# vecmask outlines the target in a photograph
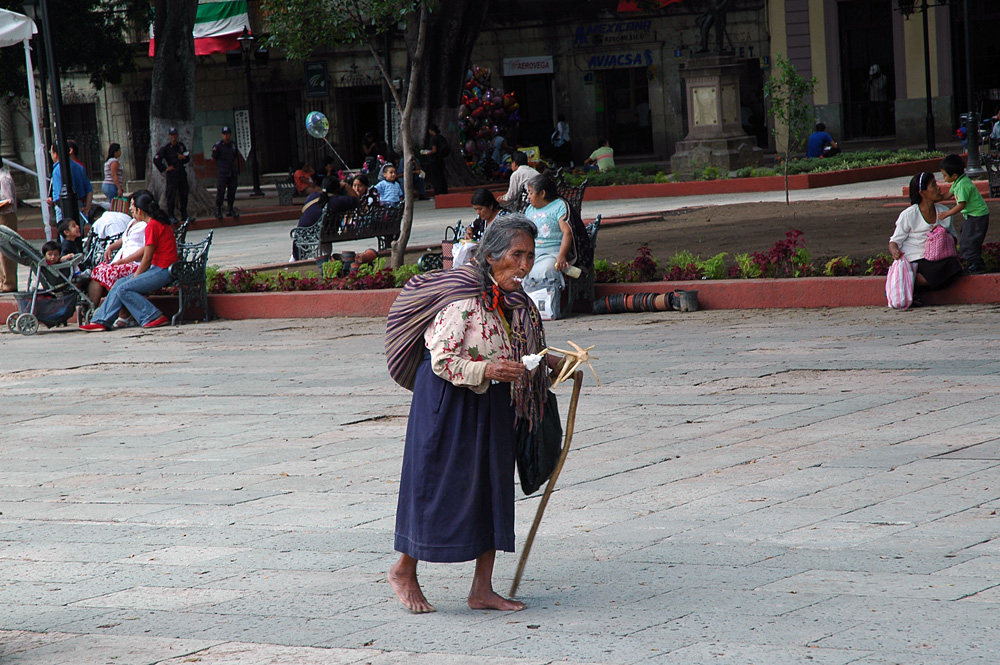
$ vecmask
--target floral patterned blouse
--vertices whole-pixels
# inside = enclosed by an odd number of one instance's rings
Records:
[[[505,321],[499,313],[486,309],[483,299],[476,297],[454,302],[444,307],[438,314],[425,332],[425,343],[431,355],[432,369],[436,375],[456,386],[469,388],[478,394],[485,394],[491,382],[485,376],[486,366],[491,362],[503,359],[511,359],[511,347]]]

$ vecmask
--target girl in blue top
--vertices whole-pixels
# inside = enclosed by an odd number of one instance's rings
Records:
[[[556,183],[550,176],[543,174],[533,178],[526,183],[529,205],[525,211],[525,216],[534,223],[538,231],[535,243],[535,261],[532,269],[524,281],[523,288],[528,291],[554,286],[560,288],[564,285],[562,271],[569,266],[569,259],[573,243],[573,238],[569,220],[569,210],[565,201],[559,197]]]
[[[384,205],[389,206],[393,206],[400,205],[404,199],[404,192],[402,186],[397,180],[398,175],[395,167],[392,163],[387,163],[380,172],[380,181],[372,188],[378,192],[379,201]]]

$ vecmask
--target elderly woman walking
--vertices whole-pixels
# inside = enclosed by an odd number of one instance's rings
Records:
[[[501,597],[493,590],[492,579],[496,550],[514,551],[514,431],[517,418],[538,424],[546,404],[548,377],[544,367],[529,372],[520,361],[524,355],[539,353],[546,345],[538,312],[519,284],[530,271],[534,260],[536,228],[522,214],[496,218],[487,228],[470,265],[413,277],[390,309],[386,337],[386,353],[390,374],[397,383],[413,391],[404,451],[395,530],[395,548],[402,555],[389,572],[389,582],[402,603],[413,613],[434,612],[419,586],[416,571],[418,561],[445,562],[477,561],[467,605],[474,609],[521,610],[525,604]],[[549,368],[558,365],[559,358],[546,356]]]

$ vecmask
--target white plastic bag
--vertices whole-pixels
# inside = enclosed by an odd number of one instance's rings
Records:
[[[453,267],[458,267],[469,263],[473,253],[478,245],[478,242],[467,241],[463,239],[453,245]]]
[[[913,303],[915,266],[903,257],[893,262],[887,275],[886,286],[886,294],[889,308],[907,310]]]
[[[561,291],[557,288],[552,288],[548,289],[541,289],[527,293],[534,302],[542,320],[552,320],[560,318],[559,308]]]

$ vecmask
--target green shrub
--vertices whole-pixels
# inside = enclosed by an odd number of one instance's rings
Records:
[[[853,260],[849,257],[845,256],[843,257],[835,257],[826,263],[824,270],[824,275],[829,276],[850,276],[860,274],[860,266]]]
[[[675,253],[668,261],[668,266],[671,268],[685,267],[696,262],[697,258],[693,254],[686,250]]]
[[[423,272],[417,264],[405,264],[393,270],[393,275],[395,282],[395,286],[399,288],[405,285],[408,280],[415,275]]]
[[[378,257],[370,263],[365,263],[360,265],[357,272],[357,277],[360,278],[373,276],[382,271],[386,265],[386,261],[385,257]]]
[[[331,260],[324,263],[322,267],[322,274],[324,278],[330,278],[339,277],[342,275],[344,266],[342,261],[338,260]]]
[[[733,255],[734,260],[739,271],[738,277],[745,279],[760,278],[762,275],[761,267],[757,264],[749,253],[741,253]]]
[[[723,279],[727,276],[727,272],[724,260],[728,253],[723,252],[703,261],[699,259],[695,262],[701,270],[705,279]]]
[[[769,177],[777,175],[777,173],[774,169],[762,167],[748,167],[750,166],[739,169],[736,173],[736,177],[739,178],[765,177]]]
[[[901,150],[867,150],[841,154],[833,157],[820,159],[795,159],[788,163],[788,174],[816,173],[894,164],[931,159],[938,159],[943,157],[943,152],[909,149]]]
[[[709,181],[714,180],[721,180],[729,178],[729,172],[726,170],[712,165],[708,165],[699,170],[696,170],[694,174],[695,180]]]

